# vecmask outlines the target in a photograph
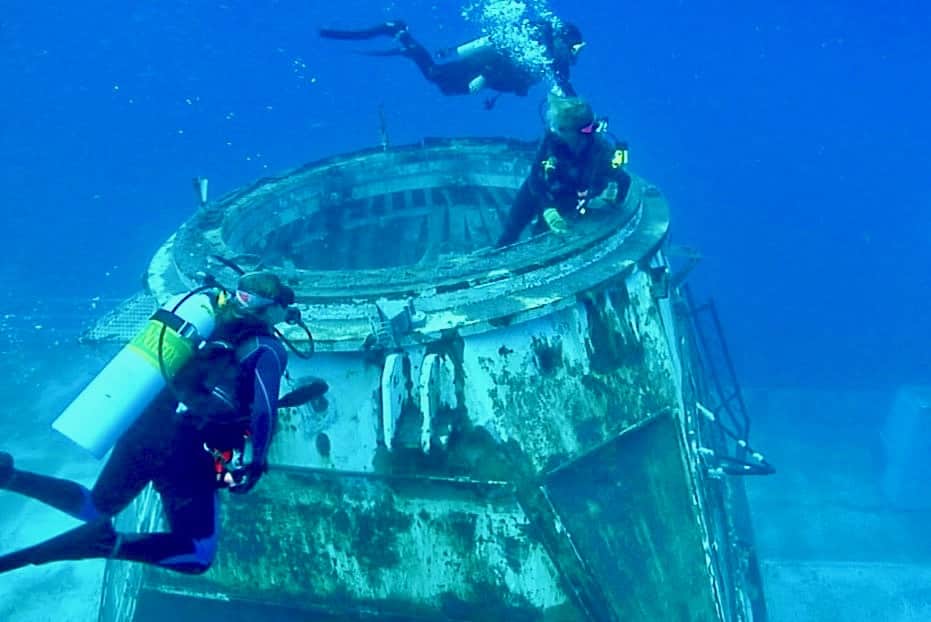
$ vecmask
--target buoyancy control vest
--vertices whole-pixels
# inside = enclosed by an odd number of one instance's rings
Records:
[[[267,330],[255,325],[243,326],[234,325],[230,327],[221,327],[213,339],[205,341],[175,378],[174,387],[179,404],[178,411],[184,424],[193,428],[207,445],[213,448],[224,448],[237,447],[242,444],[243,436],[250,432],[251,416],[250,408],[254,397],[253,367],[243,362],[252,351],[250,340],[256,337],[270,334]]]

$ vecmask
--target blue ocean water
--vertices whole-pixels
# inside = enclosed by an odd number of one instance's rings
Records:
[[[809,529],[827,501],[802,499],[800,482],[845,508],[875,497],[878,425],[901,384],[927,384],[931,368],[928,314],[931,216],[931,127],[926,106],[931,99],[931,11],[924,2],[777,2],[550,0],[554,12],[578,24],[589,42],[572,76],[575,86],[631,145],[631,168],[660,185],[673,206],[672,241],[695,247],[706,257],[691,276],[699,295],[716,299],[743,383],[759,387],[872,390],[838,398],[756,395],[755,412],[769,414],[770,456],[785,477],[758,489],[774,519],[761,525],[764,544]],[[0,393],[8,400],[0,417],[0,434],[25,448],[16,458],[43,470],[72,462],[70,476],[91,478],[95,464],[80,463],[75,450],[43,425],[87,377],[48,377],[48,369],[92,369],[62,347],[104,309],[138,290],[151,253],[195,210],[190,178],[209,176],[212,197],[315,159],[378,144],[381,109],[393,144],[413,143],[427,136],[540,136],[540,86],[526,98],[504,96],[489,113],[478,98],[441,96],[406,60],[368,58],[351,53],[357,46],[321,41],[314,34],[319,26],[353,27],[401,17],[431,50],[476,36],[479,27],[462,19],[459,2],[349,0],[338,3],[277,0],[46,3],[4,0],[0,5],[0,218],[4,235],[0,265]],[[901,550],[924,550],[907,540],[916,532],[883,526],[868,512],[854,515],[854,532],[880,549],[888,544],[877,533],[901,537]],[[15,437],[26,412],[42,422],[43,442]],[[841,536],[821,539],[853,559],[866,557],[834,529]],[[882,446],[886,459],[914,436],[907,430]],[[17,384],[12,374],[38,369],[41,377]],[[775,520],[785,507],[796,510],[796,522]],[[836,454],[843,454],[847,479],[838,476]],[[59,530],[38,523],[34,537]],[[0,612],[11,602],[0,589]],[[66,584],[64,593],[88,595]],[[798,418],[778,427],[787,412]]]
[[[758,385],[884,386],[928,378],[930,326],[927,320],[931,176],[931,122],[928,117],[931,19],[924,3],[781,2],[553,2],[552,10],[580,25],[589,43],[574,73],[574,84],[632,145],[632,168],[660,185],[673,202],[675,242],[698,247],[706,258],[694,277],[701,291],[718,300],[743,380]],[[506,97],[489,113],[474,98],[444,98],[403,59],[373,59],[350,53],[351,47],[315,37],[318,26],[356,26],[401,16],[429,48],[457,43],[477,33],[477,25],[462,20],[458,4],[420,1],[316,3],[289,0],[135,3],[95,0],[79,3],[40,3],[6,0],[0,19],[0,185],[5,258],[0,273],[4,287],[18,294],[3,301],[7,313],[29,315],[27,323],[62,327],[81,310],[91,315],[92,298],[116,299],[136,291],[150,254],[194,208],[189,179],[208,175],[214,195],[313,159],[378,143],[378,106],[384,107],[392,142],[403,145],[426,136],[505,135],[532,140],[541,132],[537,112],[542,86],[525,98]]]

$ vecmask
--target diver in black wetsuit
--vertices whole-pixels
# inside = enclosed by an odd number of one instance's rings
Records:
[[[173,390],[165,389],[120,438],[91,491],[75,482],[15,469],[11,455],[0,451],[0,487],[38,500],[80,519],[86,524],[44,542],[0,557],[0,572],[62,560],[109,558],[142,562],[185,573],[203,573],[211,566],[217,547],[219,489],[226,488],[233,494],[251,491],[264,472],[278,403],[278,393],[288,356],[271,328],[285,319],[285,308],[294,302],[294,292],[271,273],[251,273],[240,278],[235,297],[217,310],[217,327],[210,339],[173,381]],[[170,530],[163,533],[117,533],[111,519],[139,495],[150,481],[160,495]]]
[[[584,44],[580,31],[574,24],[560,22],[556,25],[545,21],[536,22],[533,27],[533,42],[541,44],[545,53],[545,67],[532,67],[523,65],[506,51],[496,46],[491,37],[484,36],[438,54],[445,59],[437,63],[427,49],[413,38],[403,21],[390,21],[367,29],[357,30],[320,29],[319,33],[322,38],[342,40],[364,40],[383,36],[394,37],[399,44],[399,48],[365,53],[377,56],[404,56],[414,61],[426,79],[436,84],[445,95],[466,95],[476,93],[486,88],[499,92],[485,101],[485,107],[491,109],[501,93],[513,93],[519,96],[526,96],[530,88],[549,73],[554,81],[554,91],[562,95],[576,95],[569,81],[570,68],[575,62]]]
[[[566,233],[571,223],[582,218],[591,210],[616,207],[623,204],[631,184],[631,177],[622,169],[627,161],[626,144],[616,144],[605,136],[605,122],[597,120],[590,105],[582,99],[575,97],[564,98],[551,95],[546,116],[547,130],[534,158],[530,172],[520,188],[496,246],[500,247],[516,242],[527,225],[536,220],[535,233],[548,230],[558,233]]]

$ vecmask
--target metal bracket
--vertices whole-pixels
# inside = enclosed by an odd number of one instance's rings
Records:
[[[377,345],[385,349],[396,348],[400,346],[400,342],[404,336],[409,334],[424,324],[426,317],[424,313],[416,311],[412,299],[402,301],[383,298],[375,302],[377,317],[370,318],[372,329],[372,334]]]

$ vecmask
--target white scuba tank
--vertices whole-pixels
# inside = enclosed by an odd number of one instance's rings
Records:
[[[71,403],[53,423],[52,427],[92,453],[97,458],[102,458],[166,385],[166,377],[173,378],[184,364],[190,359],[199,343],[209,338],[215,327],[215,294],[208,290],[193,295],[187,294],[174,297],[152,315],[145,327],[121,350]]]

